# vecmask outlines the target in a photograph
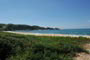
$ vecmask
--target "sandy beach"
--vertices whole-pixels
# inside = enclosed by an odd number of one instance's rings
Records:
[[[19,34],[29,35],[42,36],[57,36],[70,37],[83,37],[90,38],[90,36],[86,35],[76,35],[64,34],[44,34],[38,33],[26,32],[20,32],[8,31],[3,31],[6,32]]]

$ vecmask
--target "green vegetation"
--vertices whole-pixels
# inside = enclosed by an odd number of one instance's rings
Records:
[[[59,28],[52,28],[48,27],[44,28],[46,27],[34,26],[27,25],[15,24],[0,24],[0,31],[6,30],[7,31],[22,30],[59,30]]]
[[[56,37],[44,36],[40,36],[24,35],[17,34],[2,32],[0,32],[0,60],[73,60],[72,58],[74,57],[76,53],[84,52],[88,52],[82,48],[82,45],[90,42],[90,39],[80,37],[78,38],[62,37]]]

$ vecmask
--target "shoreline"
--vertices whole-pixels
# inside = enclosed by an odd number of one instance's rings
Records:
[[[90,36],[86,35],[77,35],[65,34],[44,34],[38,33],[26,32],[21,32],[9,31],[2,31],[5,32],[14,33],[18,34],[29,35],[42,36],[55,36],[68,37],[81,37],[90,38]]]

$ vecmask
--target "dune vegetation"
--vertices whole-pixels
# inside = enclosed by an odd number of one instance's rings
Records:
[[[45,36],[41,36],[25,35],[17,34],[2,32],[0,32],[0,60],[73,60],[73,57],[77,56],[76,55],[76,53],[84,52],[88,53],[87,51],[83,49],[82,45],[88,43],[90,43],[90,39],[81,37],[77,38],[65,37],[59,37]]]

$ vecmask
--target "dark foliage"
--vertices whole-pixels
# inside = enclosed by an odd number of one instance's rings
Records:
[[[12,31],[17,30],[59,30],[59,28],[55,28],[47,27],[48,28],[37,26],[33,26],[27,25],[15,24],[0,24],[0,30]]]

